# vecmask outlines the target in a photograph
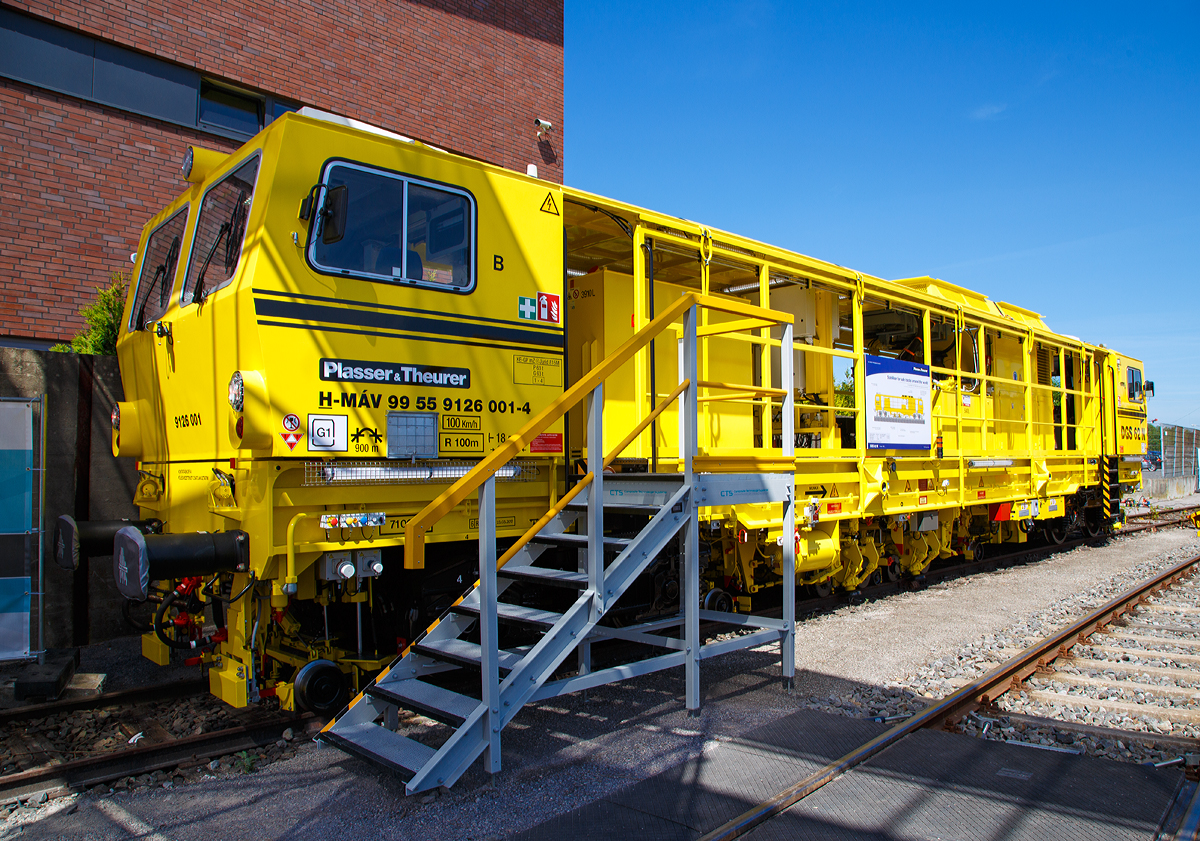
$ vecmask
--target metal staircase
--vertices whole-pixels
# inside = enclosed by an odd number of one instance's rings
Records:
[[[407,780],[408,794],[454,783],[482,754],[486,771],[500,771],[500,732],[526,703],[672,667],[686,666],[687,709],[699,711],[699,663],[703,657],[780,640],[785,684],[793,677],[794,544],[784,540],[784,618],[778,619],[704,611],[700,607],[698,509],[709,504],[783,502],[785,534],[794,528],[794,473],[694,473],[697,434],[696,359],[698,305],[790,320],[787,315],[689,294],[658,317],[563,395],[559,404],[531,421],[509,444],[427,507],[429,523],[473,492],[478,491],[480,580],[320,733],[319,739],[395,770]],[[603,380],[679,316],[684,320],[679,386],[501,558],[496,558],[495,471],[572,405],[586,400],[589,454],[602,454]],[[620,628],[599,624],[639,575],[667,549],[677,534],[682,590],[678,614]],[[605,474],[603,470],[664,408],[676,399],[680,400],[682,473]],[[591,643],[614,638],[652,645],[667,653],[623,665],[592,670]],[[504,597],[517,581],[528,587],[578,591],[562,613],[529,607]],[[395,732],[401,708],[446,724],[449,735],[436,747]],[[453,691],[425,679],[434,674],[469,669],[480,674],[478,697]],[[751,633],[702,646],[699,621],[715,620],[757,629]],[[606,536],[606,514],[647,519],[633,537]],[[532,644],[502,650],[498,644],[498,623],[518,625]],[[782,401],[784,456],[791,459],[792,415],[790,388]],[[577,569],[560,569],[546,563],[572,553],[548,552],[551,547],[576,549]],[[791,382],[791,323],[784,323],[784,382]],[[406,533],[407,547],[423,547],[419,514]],[[578,655],[571,674],[554,679],[571,653]],[[441,728],[422,737],[429,740],[446,729]]]

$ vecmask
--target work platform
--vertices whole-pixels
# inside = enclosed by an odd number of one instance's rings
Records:
[[[818,790],[743,837],[763,841],[778,839],[937,839],[947,841],[1042,839],[1093,841],[1097,839],[1154,839],[1184,780],[1178,768],[1155,768],[935,731],[919,731]],[[626,841],[700,838],[888,729],[886,724],[803,710],[749,732],[689,761],[514,836],[522,841],[605,839],[617,836]]]

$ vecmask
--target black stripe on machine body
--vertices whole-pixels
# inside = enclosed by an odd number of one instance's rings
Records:
[[[1124,410],[1118,410],[1117,416],[1123,418],[1130,418],[1140,420],[1144,420],[1148,417],[1146,413],[1141,413]]]
[[[459,346],[470,346],[491,349],[499,349],[523,351],[529,351],[529,345],[515,345],[493,342],[480,342],[440,338],[423,334],[409,334],[324,326],[258,319],[257,323],[261,326],[268,326],[319,332],[336,333],[374,337],[403,339],[422,342],[438,343]],[[552,347],[539,347],[538,352],[559,356],[563,355],[563,350]]]
[[[563,337],[561,332],[552,333],[431,318],[313,304],[255,298],[256,312],[260,318],[280,318],[345,325],[353,327],[432,334],[495,342],[499,341],[517,344],[563,348]]]
[[[263,295],[276,297],[341,305],[350,305],[367,310],[387,311],[431,316],[437,319],[444,319],[448,314],[444,312],[361,301],[350,301],[343,299],[267,289],[253,288],[252,292],[256,295]],[[561,334],[563,328],[547,326],[539,330],[534,324],[516,322],[510,319],[501,319],[457,313],[452,316],[466,321],[502,325],[518,325],[515,329],[528,330],[532,328],[537,332],[543,332],[552,336]]]

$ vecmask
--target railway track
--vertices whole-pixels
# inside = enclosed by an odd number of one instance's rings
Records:
[[[831,781],[922,728],[958,729],[969,715],[986,724],[998,711],[997,700],[1012,691],[1053,692],[1060,710],[1096,708],[1098,699],[1077,688],[1104,689],[1116,694],[1133,693],[1134,701],[1103,698],[1105,704],[1134,704],[1142,715],[1200,719],[1200,708],[1190,708],[1200,688],[1188,693],[1186,707],[1153,702],[1162,699],[1181,700],[1160,683],[1148,689],[1141,681],[1158,669],[1165,673],[1157,675],[1177,680],[1184,673],[1193,687],[1200,687],[1200,585],[1190,579],[1200,568],[1200,555],[1181,563],[1128,590],[1071,625],[1021,651],[995,669],[905,720],[797,783],[767,799],[704,836],[700,841],[732,841],[775,816]],[[1182,823],[1200,823],[1200,799],[1193,801]],[[1041,680],[1062,688],[1066,691],[1042,689]],[[1181,750],[1197,744],[1192,740],[1179,740]],[[1047,723],[1055,720],[1026,718],[1030,722]],[[1116,679],[1118,674],[1130,677],[1124,685]],[[1150,666],[1145,660],[1174,664]],[[1128,739],[1138,735],[1121,731]],[[1150,615],[1161,617],[1148,623]],[[1146,648],[1148,638],[1155,647]],[[1103,677],[1091,676],[1094,669]]]
[[[207,760],[273,745],[289,727],[296,737],[316,730],[320,723],[310,715],[299,716],[259,709],[234,710],[207,695],[208,681],[189,681],[0,711],[0,722],[5,725],[0,743],[3,773],[0,777],[0,806],[43,795],[54,797],[128,777],[139,777],[167,770],[194,771]]]
[[[0,711],[0,724],[6,725],[6,734],[0,742],[0,761],[4,762],[0,779],[0,804],[17,802],[45,792],[53,797],[128,777],[138,777],[158,771],[201,765],[208,759],[257,749],[275,743],[284,729],[291,728],[297,738],[319,730],[320,722],[311,715],[273,714],[260,709],[234,710],[204,695],[208,681],[198,680]],[[921,581],[887,581],[863,588],[855,599],[875,600],[909,589],[1030,562],[1046,555],[1104,541],[1102,537],[1071,539],[1059,545],[1041,544],[1000,555],[944,565],[927,570]],[[223,716],[216,726],[185,733],[157,720],[155,707],[169,706],[173,712],[181,699],[198,699],[215,706]],[[86,731],[88,725],[71,719],[73,713],[105,721],[110,743],[106,748],[89,747],[70,733],[77,728]],[[845,593],[797,601],[797,618],[810,618],[837,609],[849,601]],[[1129,528],[1128,533],[1162,527],[1172,523],[1151,523]],[[1200,595],[1195,620],[1200,632]],[[1196,661],[1200,665],[1200,645],[1196,646]],[[767,609],[765,614],[781,613],[781,609]]]

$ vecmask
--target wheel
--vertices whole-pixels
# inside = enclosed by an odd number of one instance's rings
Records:
[[[727,592],[720,588],[714,588],[705,595],[703,602],[704,609],[716,612],[734,613],[734,606],[733,597]]]
[[[1060,545],[1064,543],[1068,534],[1068,525],[1065,518],[1057,518],[1044,530],[1048,541],[1055,545]]]
[[[1104,531],[1104,527],[1099,517],[1089,517],[1084,518],[1084,530],[1089,538],[1094,538],[1098,536]]]
[[[889,583],[893,583],[899,580],[901,574],[898,564],[893,563],[881,568],[884,577]]]
[[[869,582],[871,586],[878,586],[882,584],[883,580],[883,573],[881,569],[877,568],[870,576]]]
[[[331,717],[344,707],[348,700],[347,683],[346,677],[334,663],[328,660],[320,659],[309,662],[300,669],[294,680],[295,701],[302,708],[324,718]]]
[[[824,581],[810,585],[811,591],[814,597],[821,598],[828,598],[832,593],[833,586],[831,581],[827,579]]]

